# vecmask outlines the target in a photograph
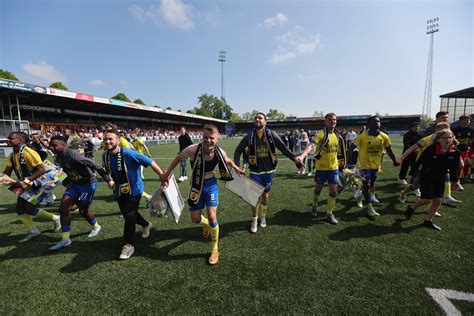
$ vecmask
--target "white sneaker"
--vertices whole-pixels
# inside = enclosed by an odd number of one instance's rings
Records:
[[[313,175],[310,171],[308,174],[309,178],[310,177]]]
[[[23,237],[18,241],[21,242],[25,242],[41,234],[41,232],[38,228],[34,227]]]
[[[421,197],[421,193],[420,189],[417,189],[413,191],[414,195],[418,197]]]
[[[187,181],[188,179],[188,177],[187,176],[183,176],[183,181]]]
[[[441,214],[439,212],[435,212],[434,216],[439,217],[441,217]]]
[[[266,217],[262,216],[260,222],[260,226],[263,228],[267,226],[266,219]]]
[[[442,203],[448,204],[453,203],[462,203],[462,201],[456,199],[449,195],[447,196],[443,199]]]
[[[401,191],[400,192],[399,196],[399,200],[401,203],[405,203],[406,201],[406,194],[404,190],[403,190]]]
[[[178,178],[177,182],[183,182],[184,181],[184,177],[182,176]]]
[[[251,223],[250,228],[250,232],[252,233],[256,233],[257,231],[258,221],[256,220],[252,220]]]
[[[140,236],[144,239],[148,238],[150,235],[151,227],[152,229],[153,225],[152,222],[149,222],[149,225],[146,227],[142,227],[142,236]]]
[[[48,249],[51,251],[58,251],[62,249],[70,246],[72,242],[70,238],[62,238],[58,243]]]
[[[376,204],[381,202],[375,197],[377,196],[373,195],[370,197],[370,201],[373,203],[377,203]]]
[[[88,235],[88,238],[92,238],[98,235],[101,230],[101,226],[99,224],[97,227],[92,229]]]
[[[129,258],[133,255],[134,251],[134,246],[130,244],[127,244],[123,246],[122,251],[118,259],[125,260]]]
[[[464,191],[465,190],[463,186],[460,184],[459,185],[459,191]]]
[[[398,183],[403,185],[407,185],[408,184],[406,180],[404,179],[398,179]]]

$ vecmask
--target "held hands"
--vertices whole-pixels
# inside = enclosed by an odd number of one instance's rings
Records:
[[[401,157],[398,157],[398,159],[397,157],[394,163],[395,166],[401,165],[403,161],[402,162]],[[395,163],[396,161],[397,165],[395,165]]]
[[[109,183],[108,181],[108,186],[110,190],[114,191],[115,189],[115,182],[112,180],[111,179]]]
[[[245,169],[246,168],[242,169],[238,167],[233,169],[238,173],[239,177],[241,175],[245,175]]]
[[[399,159],[397,159],[393,161],[393,165],[395,166],[399,166],[402,164],[397,160]]]
[[[300,156],[296,156],[295,159],[295,164],[303,163],[301,162],[305,159],[301,156],[303,155],[298,155]]]

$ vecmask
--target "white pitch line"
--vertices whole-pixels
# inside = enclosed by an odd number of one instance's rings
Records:
[[[445,313],[449,316],[462,316],[461,312],[451,303],[450,299],[465,301],[474,302],[474,293],[468,293],[446,289],[440,289],[426,288],[426,290],[441,307]]]

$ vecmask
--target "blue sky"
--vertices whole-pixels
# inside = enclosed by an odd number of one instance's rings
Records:
[[[141,98],[147,104],[186,110],[196,106],[198,96],[204,93],[220,96],[220,65],[217,60],[220,49],[228,52],[225,67],[225,92],[227,101],[238,113],[276,108],[288,115],[311,116],[314,111],[335,112],[340,115],[381,113],[398,114],[421,114],[428,54],[429,36],[425,34],[426,19],[440,17],[440,31],[434,36],[433,113],[439,108],[439,94],[474,86],[474,1],[258,1],[244,0],[212,1],[164,0],[144,1],[106,0],[90,1],[24,1],[2,0],[0,4],[0,68],[13,72],[21,81],[46,85],[54,81],[63,81],[70,90],[108,97],[122,91],[132,99]]]

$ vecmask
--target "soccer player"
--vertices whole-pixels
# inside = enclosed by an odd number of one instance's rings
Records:
[[[385,151],[392,160],[395,167],[399,165],[391,148],[391,141],[388,135],[380,130],[380,117],[376,115],[368,118],[367,123],[368,129],[359,135],[353,142],[353,146],[357,146],[358,150],[358,156],[360,172],[361,176],[365,179],[362,192],[366,203],[369,217],[381,216],[373,207],[373,203],[379,203],[375,195],[375,184],[382,161],[382,156]]]
[[[179,147],[179,152],[183,151],[184,149],[193,144],[193,142],[190,136],[186,131],[186,128],[182,126],[180,129],[180,136],[178,137]],[[180,161],[181,175],[178,179],[178,182],[180,182],[188,180],[186,167],[187,165],[187,160]]]
[[[119,131],[114,130],[108,130],[104,135],[106,150],[103,154],[102,158],[106,171],[111,175],[114,182],[114,193],[125,222],[124,229],[124,238],[126,243],[123,247],[119,258],[123,260],[130,258],[134,252],[136,223],[142,227],[142,238],[148,238],[152,227],[152,223],[145,220],[138,211],[140,201],[144,188],[144,184],[140,172],[140,166],[146,167],[150,166],[158,175],[162,175],[163,173],[159,166],[151,159],[143,155],[132,149],[124,148],[119,145],[120,139]]]
[[[470,146],[469,148],[471,138],[474,133],[472,127],[470,127],[470,116],[463,115],[459,117],[459,126],[452,129],[453,134],[458,142],[457,148],[461,153],[461,158],[464,164],[463,170],[463,178],[460,179],[465,182],[471,182],[468,176],[471,165],[470,164],[469,152]],[[457,176],[461,176],[461,171],[460,169]]]
[[[441,230],[440,227],[432,222],[434,216],[441,205],[444,191],[446,173],[449,172],[453,187],[456,192],[459,188],[459,184],[457,174],[457,170],[460,163],[460,152],[455,148],[454,143],[455,139],[453,133],[448,129],[444,129],[434,134],[433,143],[425,149],[415,164],[416,169],[421,166],[420,176],[421,174],[421,198],[412,205],[407,207],[405,214],[406,218],[410,219],[416,209],[421,205],[431,204],[427,215],[423,225],[436,230]]]
[[[71,217],[70,212],[74,205],[79,206],[79,212],[88,222],[92,226],[92,230],[88,234],[89,239],[99,234],[101,228],[96,219],[93,212],[89,211],[97,186],[97,180],[95,174],[96,170],[107,183],[111,189],[114,185],[113,181],[107,173],[106,170],[91,159],[83,156],[76,151],[67,147],[66,142],[68,140],[61,136],[53,136],[50,141],[50,146],[53,152],[56,156],[56,161],[67,175],[69,180],[65,183],[66,189],[61,200],[60,211],[62,238],[58,243],[50,248],[51,251],[57,251],[62,249],[71,245],[70,233],[71,225]]]
[[[219,224],[217,218],[217,210],[219,199],[217,182],[214,172],[215,167],[218,166],[220,175],[222,180],[228,181],[232,180],[227,164],[230,164],[239,175],[244,173],[226,154],[217,144],[219,135],[217,127],[211,124],[204,125],[202,143],[189,146],[179,153],[175,159],[173,160],[163,176],[164,179],[168,179],[171,173],[180,161],[192,158],[191,164],[193,168],[191,186],[188,201],[190,207],[191,219],[194,223],[202,225],[203,231],[203,235],[206,239],[211,235],[211,253],[208,260],[210,265],[214,265],[218,263],[219,259],[218,243],[219,237]],[[206,207],[208,218],[202,216],[202,209]]]
[[[255,129],[243,138],[235,150],[234,155],[234,162],[239,165],[241,155],[246,147],[248,147],[249,166],[251,179],[262,185],[265,189],[261,196],[260,201],[256,208],[252,208],[252,219],[250,229],[250,233],[256,233],[258,224],[258,213],[260,212],[261,216],[260,227],[266,227],[266,219],[269,200],[269,193],[271,188],[273,176],[277,162],[277,158],[275,149],[277,148],[288,158],[295,162],[300,172],[304,172],[304,166],[299,159],[295,160],[295,155],[287,148],[276,132],[272,131],[266,127],[267,120],[265,113],[259,112],[255,116]]]
[[[145,151],[147,157],[151,158],[151,156],[148,148],[144,142],[138,136],[136,131],[131,132],[131,145],[132,145],[131,149],[134,149],[140,153],[140,154],[145,155]],[[142,195],[146,200],[146,207],[148,208],[152,198],[152,196],[147,193],[148,192],[143,191]],[[142,166],[140,167],[141,171],[141,175],[143,181],[144,179],[144,167]]]
[[[329,223],[334,225],[339,224],[333,213],[336,201],[339,170],[338,152],[340,152],[345,156],[346,151],[345,140],[335,129],[337,122],[337,117],[335,113],[328,113],[325,117],[325,126],[323,130],[318,131],[316,138],[316,150],[315,154],[316,162],[315,185],[313,203],[311,213],[313,217],[317,217],[317,208],[320,194],[325,183],[327,182],[329,187],[329,196],[327,202],[327,212],[326,216]],[[301,160],[312,150],[313,144],[311,144],[305,150],[302,155],[298,157]],[[345,166],[345,158],[343,164]]]
[[[12,132],[7,136],[8,145],[13,147],[13,151],[7,159],[5,168],[3,174],[10,176],[14,171],[19,181],[11,186],[27,191],[32,194],[39,193],[42,189],[39,185],[35,184],[35,180],[43,175],[47,171],[38,153],[25,145],[28,140],[28,135],[22,132]],[[28,228],[28,233],[18,241],[23,243],[34,237],[38,236],[41,232],[33,222],[33,218],[44,218],[54,222],[53,230],[57,231],[61,228],[59,216],[50,213],[37,207],[26,200],[19,196],[16,203],[15,209],[21,220]]]

